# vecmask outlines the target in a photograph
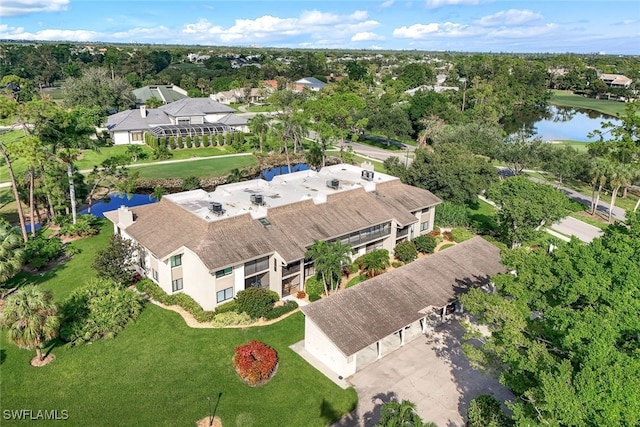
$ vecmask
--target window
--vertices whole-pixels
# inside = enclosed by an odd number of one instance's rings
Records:
[[[190,119],[186,118],[188,119],[179,119],[177,120],[177,124],[180,125],[190,124]]]
[[[172,291],[175,292],[183,289],[183,280],[184,279],[180,278],[172,281]]]
[[[421,232],[428,231],[429,227],[429,223],[427,220],[426,222],[422,222],[420,225],[420,230]]]
[[[170,259],[171,266],[172,268],[183,265],[182,264],[182,255],[180,254],[178,255],[172,256]]]
[[[245,263],[245,276],[246,276],[267,270],[269,267],[268,261],[269,257],[265,257],[257,260],[252,261]]]
[[[158,271],[152,268],[151,270],[152,274],[152,277],[154,281],[158,282],[159,280],[159,276]]]
[[[216,295],[216,299],[217,303],[221,303],[221,302],[229,300],[233,298],[233,288],[231,287],[217,292]]]
[[[216,278],[219,278],[224,277],[231,274],[233,270],[233,267],[229,267],[224,269],[216,271],[215,276],[216,274]]]
[[[131,141],[141,141],[143,140],[143,136],[142,132],[132,132],[131,135]]]

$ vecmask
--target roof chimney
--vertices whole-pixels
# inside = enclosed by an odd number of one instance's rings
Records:
[[[146,105],[141,105],[140,108],[140,114],[142,118],[146,118],[147,113],[146,110]]]
[[[118,223],[124,227],[122,228],[126,228],[134,223],[134,221],[133,212],[129,210],[129,208],[123,205],[118,209]]]

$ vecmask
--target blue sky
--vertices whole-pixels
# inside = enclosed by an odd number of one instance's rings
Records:
[[[307,48],[407,49],[494,52],[562,52],[622,54],[640,54],[640,0],[611,1],[601,0],[509,1],[493,0],[347,1],[332,0],[318,1],[301,0],[295,1],[187,1],[123,0],[117,1],[81,0],[0,0],[0,39],[53,40],[221,45]]]

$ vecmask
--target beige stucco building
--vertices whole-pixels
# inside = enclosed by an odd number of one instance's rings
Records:
[[[317,240],[339,241],[352,246],[355,258],[371,250],[382,248],[392,251],[397,243],[433,230],[435,207],[441,201],[429,191],[404,184],[396,177],[350,165],[341,164],[324,168],[320,171],[304,171],[278,176],[269,182],[259,179],[219,186],[212,192],[197,190],[164,196],[160,202],[129,209],[124,207],[104,214],[114,225],[115,232],[141,244],[143,255],[140,270],[169,294],[183,292],[191,296],[206,310],[212,310],[218,305],[234,298],[238,292],[252,286],[267,288],[285,297],[303,289],[305,279],[314,273],[313,261],[304,258],[307,248]]]

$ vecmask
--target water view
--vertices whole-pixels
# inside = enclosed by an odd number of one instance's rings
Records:
[[[271,181],[275,176],[286,174],[292,172],[297,172],[311,169],[307,164],[299,163],[300,164],[291,165],[291,171],[286,165],[272,168],[263,170],[260,175],[259,178],[263,179],[267,181]]]
[[[122,206],[133,207],[153,203],[157,200],[152,195],[144,194],[133,194],[130,198],[125,195],[121,196],[114,194],[102,201],[93,204],[91,210],[91,214],[101,218],[104,217],[104,212],[115,210]],[[84,209],[79,212],[82,214],[87,214],[89,209]]]
[[[543,141],[571,140],[588,142],[596,140],[598,138],[588,138],[587,135],[595,130],[601,130],[601,122],[610,121],[616,125],[620,124],[620,120],[604,114],[591,110],[583,110],[570,107],[566,107],[550,106],[547,111],[535,114],[522,115],[518,117],[513,117],[510,124],[506,126],[508,131],[515,132],[523,129],[529,135],[541,137]]]

